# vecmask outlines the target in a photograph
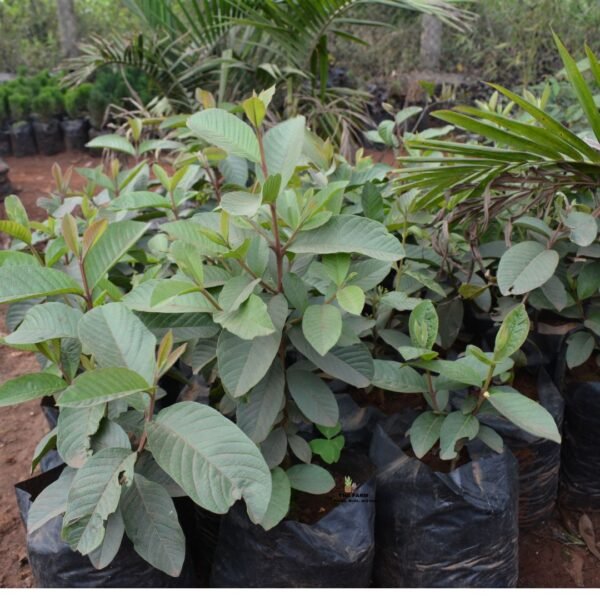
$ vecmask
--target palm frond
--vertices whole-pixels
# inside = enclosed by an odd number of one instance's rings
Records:
[[[399,158],[403,165],[421,164],[425,167],[401,169],[396,185],[400,191],[420,190],[419,206],[440,208],[446,220],[471,221],[485,226],[487,222],[509,208],[543,206],[552,201],[558,191],[566,193],[598,189],[600,182],[600,114],[592,99],[592,93],[575,62],[557,37],[556,42],[565,66],[567,76],[598,140],[583,139],[576,135],[529,97],[522,97],[500,86],[491,85],[521,109],[528,119],[516,118],[490,111],[468,107],[459,107],[451,111],[436,111],[433,115],[466,131],[473,136],[483,140],[483,144],[433,140],[406,141],[407,147],[424,154]],[[596,67],[598,62],[588,48],[588,60]],[[600,86],[600,68],[592,73]],[[440,152],[446,155],[442,161],[439,157]]]

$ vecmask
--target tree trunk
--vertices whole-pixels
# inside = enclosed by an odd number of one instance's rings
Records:
[[[61,52],[64,58],[72,58],[78,54],[77,45],[78,37],[77,22],[74,5],[74,0],[56,0],[57,13],[60,43],[61,47]]]
[[[442,23],[435,15],[422,15],[421,20],[420,53],[420,68],[426,70],[439,71],[442,45]]]

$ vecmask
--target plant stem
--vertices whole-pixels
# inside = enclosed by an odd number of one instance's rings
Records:
[[[78,263],[84,289],[84,294],[88,310],[93,309],[93,298],[90,290],[85,271],[82,258],[78,258]]]
[[[260,278],[242,259],[236,259],[237,262],[243,270],[247,272],[249,275],[255,279],[261,279],[260,283],[264,288],[266,290],[274,294],[278,294],[277,290],[272,287]]]
[[[431,374],[428,370],[426,374],[427,385],[433,406],[435,412],[441,412],[439,406],[437,402],[437,398],[436,393],[433,386],[433,382]]]
[[[176,205],[175,202],[174,195],[172,191],[168,191],[170,192],[168,193],[172,211],[174,215],[175,220],[179,220],[178,210]]]
[[[269,237],[264,230],[263,230],[255,223],[250,219],[247,217],[242,217],[244,221],[248,224],[262,237],[270,244],[272,243],[271,239]]]
[[[476,415],[487,398],[488,394],[488,391],[492,381],[496,365],[490,365],[483,387],[481,388],[476,406],[473,412],[473,415]]]
[[[217,310],[222,311],[222,307],[217,303],[209,292],[208,292],[203,288],[197,288],[200,292]]]
[[[216,200],[219,205],[221,204],[221,198],[222,200],[220,185],[217,177],[214,170],[210,167],[208,163],[205,164],[205,169],[215,193]]]
[[[42,259],[40,255],[37,251],[33,244],[29,244],[29,247],[34,257],[37,259],[41,266],[45,266],[44,260]]]
[[[275,204],[271,202],[270,207],[274,239],[274,250],[276,255],[277,267],[277,275],[278,281],[277,290],[280,294],[283,290],[283,285],[282,281],[283,275],[283,258],[285,251],[282,246],[279,233],[278,224],[277,212]],[[255,128],[259,146],[262,173],[265,180],[268,178],[268,171],[264,149],[262,130],[259,128]]]
[[[283,258],[284,252],[282,248],[279,234],[277,214],[276,208],[274,204],[270,205],[274,237],[275,239],[274,250],[276,255],[277,269],[277,275],[278,281],[277,290],[280,294],[283,290]]]
[[[254,128],[257,135],[258,142],[261,161],[261,168],[265,181],[268,177],[268,171],[265,154],[263,140],[262,130],[259,128]]]
[[[156,398],[156,381],[154,387],[150,397],[150,402],[145,417],[145,422],[147,423],[151,422],[154,413]],[[147,437],[147,431],[145,427],[142,435],[140,438],[136,452],[140,455],[146,445]]]

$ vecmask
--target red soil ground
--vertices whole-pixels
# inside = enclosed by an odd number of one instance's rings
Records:
[[[48,429],[38,405],[34,402],[2,410],[0,416],[0,504],[3,508],[0,518],[0,587],[31,587],[35,585],[28,565],[25,544],[25,533],[18,514],[13,487],[15,483],[28,477],[31,457],[37,441]],[[600,587],[600,559],[592,554],[578,533],[578,514],[560,515],[531,531],[522,533],[520,543],[520,587]],[[46,194],[53,188],[51,169],[53,163],[58,162],[64,170],[71,165],[75,167],[94,166],[99,161],[82,154],[65,153],[54,157],[7,158],[11,169],[10,178],[33,218],[44,219],[44,213],[34,205],[37,198]],[[29,355],[0,345],[0,383],[19,374],[37,370],[37,362]],[[600,514],[590,515],[597,537],[600,541]],[[0,307],[0,337],[6,333],[4,322],[5,309]],[[76,175],[72,184],[77,185],[78,180]],[[596,554],[600,557],[600,549],[596,548]],[[0,219],[4,210],[0,208]]]

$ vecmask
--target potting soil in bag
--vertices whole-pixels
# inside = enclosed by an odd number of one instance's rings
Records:
[[[42,121],[33,121],[33,131],[35,135],[35,140],[40,154],[47,156],[51,156],[64,151],[65,147],[62,136],[62,131],[59,123],[57,119],[52,119],[46,122]]]
[[[124,535],[121,548],[112,562],[102,570],[95,569],[88,557],[75,552],[61,539],[62,515],[55,517],[27,536],[27,551],[30,566],[38,587],[47,588],[59,587],[76,588],[107,587],[139,588],[192,587],[195,583],[191,557],[187,554],[181,575],[176,578],[171,577],[151,566],[136,553],[130,541]],[[29,510],[37,495],[58,478],[62,470],[62,466],[17,484],[15,489],[22,520],[26,525]]]
[[[493,427],[502,437],[517,459],[519,467],[519,523],[521,527],[529,527],[551,516],[555,506],[558,492],[561,446],[555,442],[529,434],[502,417],[483,415],[479,419],[484,423]],[[563,397],[544,368],[539,368],[537,376],[537,400],[553,417],[560,432],[562,427],[565,403]]]
[[[339,504],[314,524],[310,524],[287,519],[269,531],[251,523],[246,514],[245,506],[238,502],[222,520],[212,569],[211,586],[218,587],[366,587],[370,584],[374,553],[375,481],[373,475],[351,493],[341,495]],[[356,472],[349,466],[349,476]]]
[[[600,510],[600,381],[569,383],[565,388],[565,420],[562,449],[561,478],[561,501],[569,508],[587,510]]]
[[[16,157],[21,157],[35,155],[37,152],[32,126],[27,122],[24,121],[13,124],[11,128],[11,144],[13,155]]]
[[[71,119],[62,121],[61,125],[64,136],[65,147],[69,151],[83,151],[88,140],[88,131],[89,127],[88,122],[84,119]]]
[[[374,584],[380,587],[511,587],[516,585],[518,576],[518,524],[517,511],[518,483],[517,462],[507,448],[502,454],[486,453],[479,455],[472,449],[471,460],[448,474],[435,472],[424,463],[405,454],[401,448],[407,441],[400,431],[395,431],[394,440],[381,425],[377,425],[371,448],[371,459],[378,466],[377,481],[376,547],[373,577]]]

